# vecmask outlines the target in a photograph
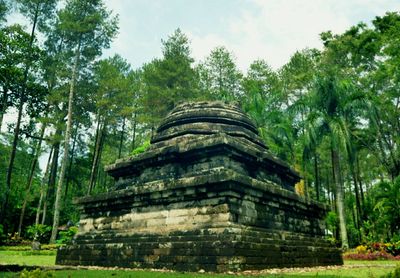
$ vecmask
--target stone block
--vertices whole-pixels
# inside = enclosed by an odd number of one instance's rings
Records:
[[[294,193],[293,186],[301,178],[282,161],[272,155],[259,137],[255,125],[237,106],[219,102],[185,103],[175,108],[159,126],[148,151],[139,155],[121,159],[106,167],[107,172],[115,179],[115,191],[81,198],[75,202],[81,213],[80,228],[73,243],[58,249],[56,263],[68,265],[87,265],[175,269],[181,271],[212,271],[217,272],[247,270],[277,267],[309,266],[342,264],[341,251],[324,239],[324,218],[327,206],[313,201],[306,201]]]

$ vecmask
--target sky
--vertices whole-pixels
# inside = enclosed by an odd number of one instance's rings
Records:
[[[119,16],[120,24],[120,32],[113,42],[110,49],[104,52],[105,57],[117,53],[129,61],[134,69],[156,57],[161,57],[161,39],[167,39],[178,27],[190,38],[192,54],[196,61],[204,60],[215,46],[224,46],[234,54],[239,69],[246,71],[251,63],[257,59],[265,59],[273,68],[277,69],[286,63],[296,50],[307,48],[321,48],[322,44],[319,38],[319,33],[330,30],[335,33],[342,33],[350,27],[360,22],[370,23],[376,16],[382,16],[388,11],[400,11],[400,0],[150,0],[106,0],[106,6]]]
[[[118,53],[128,61],[135,69],[157,57],[161,57],[161,39],[167,39],[178,27],[188,36],[191,45],[192,55],[197,62],[204,60],[216,46],[224,46],[233,53],[239,69],[245,72],[253,61],[257,59],[265,59],[275,70],[284,65],[296,51],[308,48],[321,48],[322,44],[319,38],[319,33],[330,30],[335,33],[341,33],[359,22],[369,23],[377,16],[382,16],[388,11],[400,11],[400,0],[104,0],[107,7],[119,16],[119,33],[112,43],[110,49],[104,51],[103,57],[107,57]],[[17,14],[12,14],[9,19],[9,24],[17,22],[27,24],[23,17]],[[5,116],[5,122],[15,122],[16,114],[14,110]],[[41,161],[41,167],[44,162],[44,157]],[[2,128],[7,128],[5,123]]]

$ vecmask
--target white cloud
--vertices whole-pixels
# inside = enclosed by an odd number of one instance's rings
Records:
[[[273,68],[278,68],[288,61],[291,55],[297,50],[307,48],[321,48],[322,44],[319,39],[319,33],[330,30],[339,34],[360,21],[369,22],[375,15],[383,15],[385,11],[400,8],[400,3],[393,0],[376,1],[372,0],[357,0],[353,1],[339,0],[317,0],[313,1],[297,0],[275,0],[271,1],[261,0],[253,0],[249,5],[255,5],[255,9],[244,10],[239,17],[228,21],[227,32],[226,36],[210,33],[203,36],[193,36],[192,45],[197,58],[198,53],[202,54],[217,45],[222,44],[234,52],[237,57],[237,62],[240,69],[246,70],[253,60],[263,57]]]
[[[210,54],[211,50],[219,46],[227,46],[228,42],[220,36],[219,36],[215,34],[209,34],[202,36],[194,34],[190,32],[185,32],[188,36],[191,43],[192,53],[193,56],[197,62],[202,61]]]

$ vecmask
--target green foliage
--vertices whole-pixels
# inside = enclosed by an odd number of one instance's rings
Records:
[[[19,145],[19,152],[15,160],[15,175],[13,179],[13,189],[10,195],[10,202],[7,208],[8,212],[8,216],[2,224],[3,225],[4,233],[13,234],[18,223],[16,220],[19,215],[25,193],[25,188],[27,180],[29,174],[26,165],[30,165],[32,158],[29,142],[25,142],[21,141]],[[10,146],[11,136],[0,134],[0,169],[7,169],[10,150]],[[38,189],[38,181],[40,176],[40,172],[38,168],[36,168],[34,174],[34,178],[32,192],[37,195]],[[0,192],[3,193],[5,183],[6,171],[0,171]],[[30,215],[34,209],[32,206],[27,206],[27,214]]]
[[[78,231],[78,227],[74,226],[70,227],[69,227],[67,231],[60,231],[59,234],[57,241],[57,244],[66,244],[71,243],[73,238]]]
[[[101,54],[103,48],[108,48],[113,37],[117,34],[118,26],[118,17],[112,15],[112,13],[106,9],[103,1],[91,1],[87,0],[83,1],[79,0],[69,0],[63,9],[59,11],[59,28],[67,42],[66,43],[70,48],[71,50],[80,45],[82,58],[87,61],[92,61],[93,59]]]
[[[378,210],[380,215],[384,218],[385,223],[388,228],[388,232],[392,235],[400,235],[400,175],[392,182],[382,182],[377,185],[378,190],[375,196],[377,202],[375,203],[374,210]]]
[[[240,84],[242,76],[236,66],[233,54],[228,51],[225,47],[217,47],[211,51],[210,55],[206,59],[198,68],[198,73],[201,79],[200,85],[203,92],[209,99],[231,101],[239,100],[241,97],[241,91]]]
[[[134,149],[131,154],[132,155],[134,156],[145,152],[150,146],[150,140],[146,140],[142,145]]]
[[[0,244],[2,243],[6,236],[4,232],[4,229],[2,224],[0,224]]]
[[[19,277],[24,278],[47,278],[56,277],[54,273],[47,271],[42,270],[40,269],[36,269],[32,271],[29,271],[25,269],[20,273]]]
[[[163,59],[155,59],[142,67],[143,71],[143,90],[144,94],[141,100],[143,111],[144,120],[153,128],[157,125],[176,104],[182,101],[198,99],[200,96],[197,84],[197,75],[192,65],[194,61],[190,54],[189,42],[187,36],[178,29],[165,41],[162,41],[163,45]]]
[[[28,77],[23,133],[18,146],[7,218],[3,223],[4,233],[14,234],[16,218],[20,211],[25,194],[29,166],[32,160],[32,149],[36,142],[28,136],[36,136],[42,123],[46,122],[52,134],[46,134],[47,150],[60,143],[64,129],[68,94],[74,58],[78,52],[79,63],[76,80],[70,158],[67,168],[64,206],[59,221],[78,220],[79,213],[71,199],[87,194],[87,185],[91,179],[95,193],[113,189],[113,180],[101,169],[134,149],[130,154],[135,155],[145,152],[150,144],[148,140],[155,132],[157,125],[174,106],[181,101],[210,99],[238,101],[257,126],[259,133],[273,155],[285,160],[301,174],[306,197],[328,203],[331,208],[338,208],[338,203],[344,203],[346,211],[342,221],[346,220],[350,246],[371,242],[383,242],[400,237],[399,196],[400,153],[399,64],[400,14],[396,12],[377,17],[371,24],[360,23],[339,34],[325,32],[320,35],[325,47],[321,50],[309,49],[296,51],[287,63],[277,70],[272,69],[265,60],[255,60],[244,75],[239,71],[233,54],[224,47],[215,47],[204,61],[196,63],[191,55],[189,38],[178,29],[162,42],[162,57],[150,61],[134,71],[123,57],[116,55],[106,59],[96,60],[118,31],[117,20],[100,0],[90,1],[69,0],[57,7],[55,0],[16,0],[18,10],[32,22],[38,12],[38,25],[44,39],[44,51],[36,47],[29,51],[30,36],[21,25],[4,26],[4,17],[11,1],[0,1],[0,117],[18,106],[26,62],[33,57]],[[40,171],[36,168],[24,223],[33,223],[40,192]],[[5,133],[0,136],[0,169],[6,169],[9,158],[11,137]],[[48,221],[54,206],[54,181],[59,178],[59,166],[54,163],[49,190],[47,180],[43,182],[48,193]],[[333,234],[331,240],[336,241],[339,227],[338,212],[327,215],[327,227]],[[0,192],[4,192],[5,171],[0,171]],[[343,188],[345,199],[341,202],[337,189]],[[68,231],[65,235],[65,242],[72,238]],[[60,152],[55,162],[64,154]]]
[[[11,251],[15,252],[20,251],[30,251],[32,250],[32,246],[30,245],[17,245],[15,246],[0,246],[0,250],[3,251]],[[43,254],[53,254],[58,248],[59,247],[63,245],[57,244],[43,244],[42,243],[40,252]],[[42,251],[50,251],[47,253]]]
[[[10,10],[10,4],[8,0],[0,0],[0,26],[6,21],[6,17]]]
[[[32,225],[27,227],[26,233],[28,238],[32,240],[36,240],[42,243],[48,242],[52,228],[51,226],[40,224],[36,224],[38,225]]]
[[[338,217],[336,213],[332,211],[329,211],[327,215],[325,220],[327,225],[328,230],[335,231],[337,228],[339,221]]]
[[[397,265],[396,269],[393,271],[385,275],[381,276],[381,278],[400,278],[400,265]]]
[[[57,4],[58,0],[16,0],[19,11],[26,17],[30,20],[32,24],[36,23],[38,27],[42,30],[46,28],[48,22],[54,15],[55,8]]]

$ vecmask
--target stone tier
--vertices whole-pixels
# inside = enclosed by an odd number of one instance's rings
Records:
[[[339,250],[324,239],[324,226],[322,219],[325,209],[321,204],[312,202],[307,203],[296,195],[272,183],[259,181],[226,169],[221,169],[195,178],[191,177],[172,180],[157,181],[119,191],[81,199],[78,203],[82,212],[79,232],[73,245],[60,249],[57,255],[57,263],[73,265],[95,265],[131,267],[135,266],[157,268],[165,267],[177,270],[203,270],[216,271],[258,269],[280,266],[310,266],[342,263]]]
[[[186,135],[207,135],[219,133],[224,133],[233,136],[242,137],[259,146],[264,149],[268,149],[258,135],[258,130],[248,117],[237,106],[228,104],[221,102],[196,102],[194,103],[184,103],[175,108],[164,120],[157,129],[155,136],[151,139],[152,148],[156,148],[170,143],[170,139]]]
[[[164,268],[187,271],[218,271],[258,269],[277,267],[309,266],[342,264],[340,251],[324,239],[324,221],[326,207],[319,203],[305,200],[294,193],[294,184],[300,180],[299,175],[286,164],[272,155],[259,137],[255,125],[237,106],[219,102],[185,103],[175,108],[161,124],[151,142],[151,146],[146,152],[139,155],[118,160],[105,169],[115,180],[115,190],[107,193],[81,198],[76,202],[81,212],[79,231],[72,244],[61,248],[57,254],[56,262],[60,264]]]
[[[197,271],[202,270],[216,272],[256,270],[278,267],[293,267],[316,266],[342,264],[342,259],[339,250],[335,249],[323,239],[287,232],[281,232],[265,229],[250,228],[242,225],[231,225],[231,227],[219,227],[196,230],[175,231],[164,235],[156,234],[135,234],[127,236],[117,236],[112,233],[108,235],[81,237],[77,240],[76,244],[62,247],[57,254],[57,264],[88,265],[112,267],[116,266],[130,268],[134,267],[145,268],[165,268],[180,271]]]
[[[119,160],[114,164],[105,168],[107,172],[116,179],[116,187],[119,189],[134,185],[140,186],[144,183],[155,180],[170,178],[175,178],[191,176],[197,176],[203,172],[213,169],[224,168],[233,170],[250,177],[266,181],[272,181],[290,191],[294,191],[294,185],[299,179],[298,174],[292,170],[284,163],[259,146],[243,138],[230,135],[223,133],[216,133],[208,135],[187,135],[169,140],[169,144],[152,148],[140,155]]]

